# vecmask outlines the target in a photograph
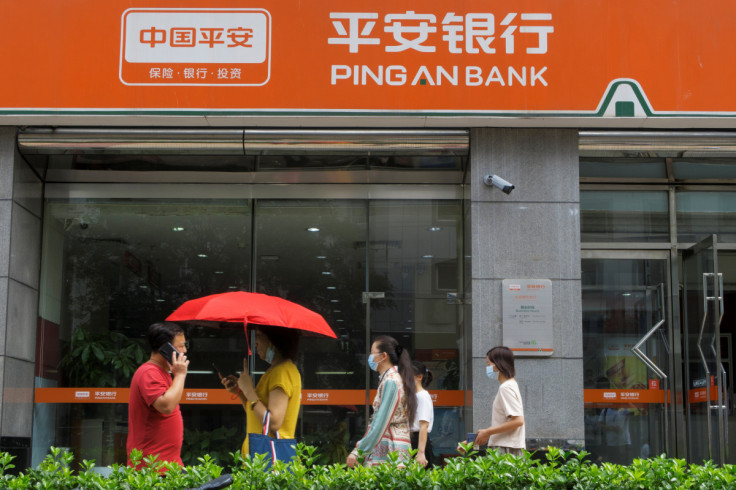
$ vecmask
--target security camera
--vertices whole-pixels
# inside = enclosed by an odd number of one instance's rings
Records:
[[[515,187],[514,185],[500,177],[494,174],[495,175],[486,175],[484,178],[484,183],[489,186],[494,186],[500,189],[506,194],[510,194]]]

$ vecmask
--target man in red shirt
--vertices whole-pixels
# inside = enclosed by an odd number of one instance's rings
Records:
[[[147,337],[152,351],[149,360],[139,367],[132,378],[130,390],[128,436],[127,443],[128,463],[131,467],[130,454],[133,448],[142,451],[144,457],[157,453],[159,461],[175,462],[183,466],[181,458],[181,449],[183,441],[183,422],[179,405],[182,395],[189,362],[186,355],[187,349],[184,331],[178,324],[170,322],[154,323],[149,327]],[[167,342],[171,343],[181,355],[173,353],[171,359],[166,359],[159,352],[159,348]]]

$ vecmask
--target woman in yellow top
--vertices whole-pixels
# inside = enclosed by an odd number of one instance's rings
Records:
[[[271,412],[268,434],[273,438],[277,430],[281,439],[294,438],[300,406],[301,392],[301,376],[295,364],[298,353],[299,334],[296,330],[277,327],[256,327],[255,336],[255,348],[257,355],[271,365],[254,388],[248,369],[247,357],[243,362],[243,370],[238,378],[232,375],[220,379],[229,393],[237,394],[246,413],[246,437],[242,446],[243,457],[249,454],[249,443],[247,433],[262,433],[264,416],[267,410]]]

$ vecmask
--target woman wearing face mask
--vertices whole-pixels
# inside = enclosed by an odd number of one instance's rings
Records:
[[[347,458],[347,467],[354,467],[358,462],[358,450],[367,454],[362,464],[372,466],[387,461],[389,453],[398,451],[400,459],[407,462],[411,446],[409,422],[414,419],[417,404],[412,366],[408,352],[402,348],[394,338],[389,336],[379,336],[373,342],[368,360],[371,369],[379,373],[379,385],[373,403],[374,414],[366,433]]]
[[[481,447],[486,445],[504,454],[522,455],[522,450],[526,448],[525,441],[525,432],[522,401],[518,385],[515,379],[514,356],[509,347],[497,346],[488,351],[486,358],[487,363],[486,373],[491,380],[497,380],[500,384],[499,389],[492,406],[492,422],[489,428],[479,430],[474,443]]]
[[[255,348],[257,355],[271,365],[255,387],[249,374],[247,358],[243,359],[243,370],[238,378],[232,375],[220,379],[227,391],[237,395],[246,413],[246,437],[242,446],[243,457],[249,454],[249,443],[247,433],[263,433],[263,421],[266,411],[270,411],[269,436],[274,437],[277,430],[281,439],[294,438],[300,405],[301,393],[301,376],[295,364],[298,353],[298,332],[291,329],[275,327],[255,327]]]
[[[428,436],[433,427],[434,415],[432,399],[428,392],[425,388],[430,384],[433,378],[432,372],[428,370],[424,364],[418,361],[413,361],[414,378],[416,388],[417,408],[412,427],[411,437],[412,449],[417,450],[415,458],[420,465],[429,468],[433,467],[433,450],[431,441]]]

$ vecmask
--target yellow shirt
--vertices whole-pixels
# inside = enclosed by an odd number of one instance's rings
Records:
[[[295,364],[289,359],[268,369],[259,381],[255,389],[260,400],[268,407],[270,392],[277,388],[282,389],[288,397],[288,402],[285,416],[279,431],[280,438],[284,439],[295,438],[295,434],[301,399],[301,376]],[[249,453],[248,433],[263,433],[262,419],[257,416],[251,408],[251,404],[247,403],[245,412],[247,417],[246,436],[242,446],[243,457]],[[276,437],[273,433],[269,432],[270,437]]]

